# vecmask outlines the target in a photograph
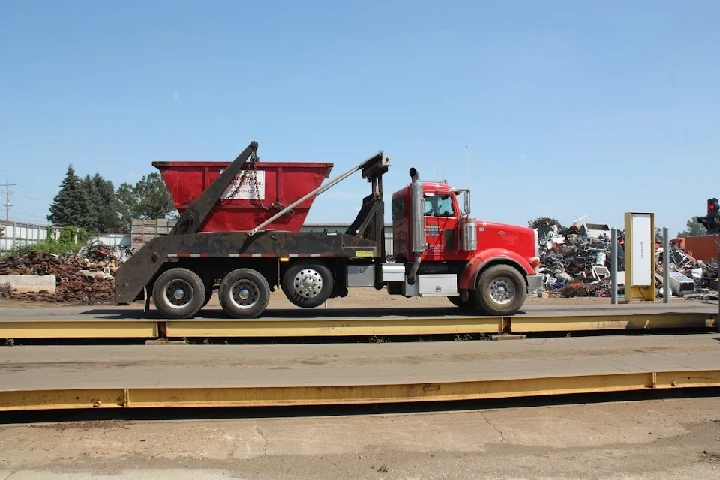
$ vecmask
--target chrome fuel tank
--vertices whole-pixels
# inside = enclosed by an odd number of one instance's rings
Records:
[[[474,252],[477,248],[477,222],[471,218],[467,218],[462,220],[461,234],[461,238],[460,247],[462,251],[469,252]]]

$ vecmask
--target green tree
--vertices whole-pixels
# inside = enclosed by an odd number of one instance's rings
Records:
[[[96,232],[102,231],[99,224],[98,218],[98,214],[103,200],[100,198],[100,194],[95,185],[91,176],[87,175],[81,180],[81,186],[87,193],[90,200],[91,208],[92,221],[88,228],[89,231]]]
[[[543,239],[547,234],[547,233],[551,231],[553,226],[557,227],[559,232],[564,229],[564,228],[560,222],[557,219],[549,217],[539,217],[535,219],[528,222],[528,227],[538,230],[539,239]]]
[[[159,173],[154,172],[141,178],[134,186],[127,183],[121,184],[118,188],[116,194],[121,227],[124,232],[130,232],[131,219],[157,219],[170,217],[175,211],[175,207],[171,197]]]
[[[113,183],[109,180],[105,180],[98,172],[93,176],[86,175],[82,182],[83,186],[87,191],[94,207],[94,231],[106,233],[118,233],[122,229],[120,220],[119,207]]]
[[[700,236],[706,235],[706,231],[704,227],[697,221],[697,217],[694,217],[687,221],[686,226],[686,230],[679,232],[677,236],[682,238]]]
[[[159,173],[153,172],[146,176],[136,183],[135,188],[135,195],[138,201],[138,210],[139,218],[148,219],[153,219],[166,218],[175,210],[175,206],[163,180]]]
[[[659,243],[662,243],[663,239],[662,233],[662,229],[659,227],[655,227],[655,241]]]
[[[60,190],[54,198],[49,210],[51,214],[46,217],[55,225],[70,226],[74,226],[89,230],[93,229],[95,223],[93,217],[91,199],[86,189],[79,178],[76,174],[71,163],[68,168],[64,179],[60,186]]]
[[[121,229],[122,233],[130,233],[131,219],[136,218],[137,204],[134,193],[134,189],[132,185],[124,182],[117,188],[116,197],[118,205],[118,211],[120,219]]]

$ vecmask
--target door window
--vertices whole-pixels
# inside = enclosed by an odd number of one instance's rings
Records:
[[[449,217],[454,216],[454,212],[452,199],[450,195],[427,195],[425,198],[425,209],[424,216],[443,217]]]
[[[405,197],[398,197],[392,200],[392,220],[400,219],[404,218],[405,214]]]

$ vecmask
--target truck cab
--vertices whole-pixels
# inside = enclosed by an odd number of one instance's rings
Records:
[[[405,285],[389,287],[390,293],[412,296],[447,296],[453,304],[468,310],[477,310],[486,314],[513,314],[522,306],[528,291],[542,289],[542,278],[534,269],[539,265],[537,231],[527,227],[492,222],[478,221],[470,216],[470,190],[457,189],[445,182],[420,181],[417,171],[412,169],[413,183],[394,193],[392,197],[393,260],[406,266],[406,280]]]

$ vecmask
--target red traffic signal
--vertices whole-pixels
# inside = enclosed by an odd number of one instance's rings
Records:
[[[716,198],[712,198],[707,200],[707,215],[710,217],[714,217],[718,216],[720,208],[719,209],[718,203],[718,199]]]

